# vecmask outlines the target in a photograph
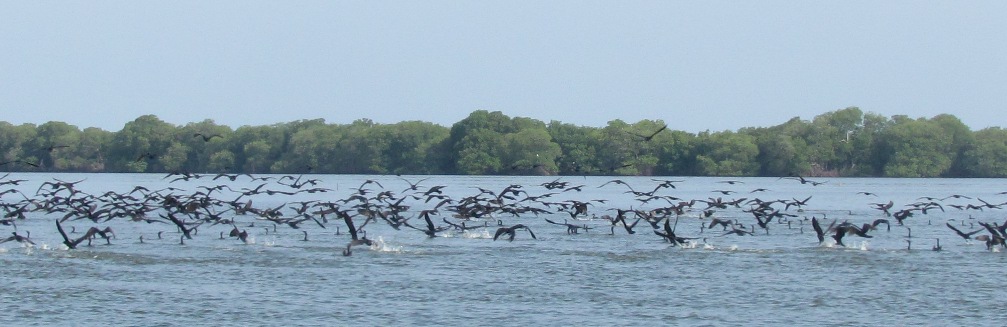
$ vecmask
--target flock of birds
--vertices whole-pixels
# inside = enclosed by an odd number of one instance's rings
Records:
[[[882,224],[889,233],[894,225],[907,230],[907,249],[912,249],[910,218],[940,210],[981,211],[1001,209],[1006,203],[992,203],[982,199],[956,194],[945,197],[920,197],[918,201],[897,207],[893,201],[874,201],[867,206],[876,211],[865,224],[850,223],[849,218],[831,218],[804,210],[814,202],[813,196],[785,199],[763,199],[756,196],[769,190],[762,188],[737,190],[745,186],[743,181],[727,180],[716,182],[724,187],[709,191],[717,196],[700,199],[682,199],[671,194],[683,180],[651,179],[652,184],[643,190],[617,178],[592,187],[558,179],[536,185],[511,184],[498,190],[472,186],[469,196],[451,196],[461,192],[446,185],[425,185],[430,177],[412,181],[402,177],[395,177],[407,186],[402,190],[387,188],[375,179],[364,180],[341,198],[311,175],[255,176],[248,174],[213,174],[171,173],[163,177],[165,187],[153,190],[139,184],[124,192],[88,193],[79,186],[86,180],[66,181],[53,178],[29,191],[29,180],[0,176],[0,205],[3,211],[0,224],[11,229],[11,236],[0,241],[36,245],[29,231],[18,231],[18,224],[27,219],[51,219],[63,245],[70,250],[90,245],[99,238],[110,244],[117,237],[111,225],[119,221],[167,225],[156,237],[163,240],[163,233],[177,233],[179,244],[198,236],[200,229],[220,228],[219,238],[249,243],[249,228],[282,228],[300,229],[306,242],[310,226],[336,231],[337,237],[349,236],[345,246],[337,246],[348,257],[357,246],[374,244],[366,235],[371,224],[385,224],[395,230],[421,232],[431,239],[452,232],[493,229],[492,240],[515,240],[520,234],[538,240],[531,228],[554,228],[571,236],[605,228],[610,235],[637,233],[640,221],[651,228],[653,240],[666,242],[673,246],[695,246],[713,238],[769,235],[771,228],[786,228],[801,236],[808,224],[818,243],[844,247],[848,237],[873,238]],[[945,222],[949,235],[982,242],[992,252],[1007,246],[1007,223],[952,218]],[[616,188],[614,193],[631,195],[633,206],[621,208],[606,204],[610,199],[574,199],[586,188]],[[800,177],[781,177],[813,188],[828,183]],[[679,225],[699,224],[699,231],[681,231]],[[877,198],[871,191],[849,195]],[[520,219],[522,223],[507,225],[503,220]],[[943,250],[938,237],[932,250]],[[81,224],[89,226],[82,233],[76,230]],[[256,202],[274,203],[268,206],[256,206]],[[146,242],[143,234],[135,238],[141,243]],[[944,202],[953,199],[969,203]],[[285,197],[298,200],[276,201]]]

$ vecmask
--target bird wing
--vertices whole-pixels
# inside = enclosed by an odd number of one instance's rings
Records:
[[[838,245],[845,246],[842,242],[842,238],[845,236],[847,231],[845,227],[840,227],[836,229],[836,233],[833,237],[833,238],[836,242]]]
[[[72,241],[73,246],[69,248],[74,248],[79,244],[85,240],[87,240],[93,237],[96,233],[100,232],[100,230],[95,227],[91,227],[84,235],[77,239]]]
[[[57,218],[56,223],[56,224],[58,231],[61,235],[64,240],[64,244],[68,246],[71,250],[72,249],[76,246],[76,243],[71,242],[68,237],[61,225],[59,220]]]
[[[955,232],[960,236],[967,239],[971,235],[967,234],[966,234],[961,231],[948,223],[946,223],[946,226]]]
[[[645,137],[647,140],[651,139],[661,132],[668,128],[668,125],[664,125],[658,130],[653,133],[649,136]]]
[[[322,228],[324,229],[326,228],[323,223],[313,216],[312,215],[304,214],[304,215],[312,220]]]
[[[353,223],[352,218],[351,216],[347,214],[343,211],[339,211],[337,215],[342,216],[346,224],[348,229],[351,236],[351,240],[355,241],[358,240],[357,230],[356,229]]]
[[[508,228],[502,227],[500,228],[498,228],[494,235],[493,239],[494,241],[498,239],[498,237],[508,232]]]
[[[430,218],[428,212],[425,211],[421,213],[421,216],[424,218],[428,228],[428,230],[435,230],[435,227]]]
[[[545,222],[546,221],[549,223],[559,225],[565,225],[567,224],[563,224],[552,221],[547,218],[545,218]]]
[[[824,232],[816,218],[812,217],[812,225],[815,231],[820,242],[824,242]]]

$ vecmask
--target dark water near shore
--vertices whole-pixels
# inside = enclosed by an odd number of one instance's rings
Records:
[[[797,199],[812,198],[790,225],[773,222],[768,234],[758,229],[754,236],[721,236],[720,228],[702,231],[698,209],[681,216],[677,226],[679,236],[701,238],[687,247],[671,247],[641,222],[632,236],[619,227],[609,236],[609,222],[599,219],[576,221],[596,228],[584,234],[569,235],[563,226],[549,225],[543,219],[570,220],[568,213],[518,216],[500,215],[484,221],[491,227],[470,232],[448,232],[434,239],[412,229],[395,230],[377,221],[366,226],[368,238],[379,241],[373,247],[358,246],[351,257],[340,255],[350,237],[333,229],[343,223],[332,219],[324,230],[310,221],[298,230],[248,216],[233,217],[251,234],[249,244],[217,236],[232,229],[229,225],[203,226],[193,239],[180,246],[176,228],[168,224],[135,222],[119,219],[97,224],[87,220],[68,221],[65,228],[112,227],[118,238],[67,251],[52,222],[63,214],[34,212],[16,224],[18,233],[29,231],[36,246],[23,246],[15,242],[0,244],[0,304],[5,309],[0,322],[15,325],[204,325],[227,326],[268,325],[655,325],[969,325],[1002,321],[1007,254],[989,250],[979,241],[966,242],[944,225],[947,221],[966,231],[978,229],[977,221],[1002,223],[1007,215],[997,209],[960,211],[948,204],[979,204],[977,199],[951,198],[941,201],[947,211],[934,210],[905,220],[912,233],[912,249],[907,249],[908,228],[900,226],[872,231],[873,238],[846,237],[847,248],[819,243],[804,217],[816,216],[862,224],[884,216],[869,203],[895,202],[895,211],[925,195],[942,198],[958,193],[993,203],[1007,202],[1007,183],[1002,179],[834,179],[815,187],[792,180],[772,178],[741,178],[744,184],[726,185],[721,178],[683,178],[676,189],[663,189],[657,193],[687,199],[725,198]],[[153,190],[173,185],[181,195],[226,181],[203,179],[170,183],[159,174],[11,174],[7,179],[28,179],[17,188],[32,198],[43,181],[86,179],[76,188],[97,196],[107,191],[128,192],[137,184]],[[614,214],[613,208],[653,209],[667,203],[635,201],[624,185],[612,184],[599,188],[609,177],[562,177],[573,186],[583,184],[583,191],[558,193],[551,201],[607,199],[588,208],[595,215]],[[395,176],[311,175],[332,193],[254,196],[255,207],[273,207],[292,201],[345,199],[368,178],[399,194],[408,184]],[[501,177],[431,176],[421,186],[445,185],[445,193],[456,199],[478,193],[476,186],[497,191],[517,183],[532,195],[550,192],[538,184],[555,180],[547,177]],[[492,240],[497,218],[507,225],[528,224],[539,239],[519,231],[514,241]],[[732,207],[714,215],[753,224],[752,215]],[[639,190],[651,191],[658,183],[648,178],[620,178]],[[227,183],[232,189],[253,188],[260,184],[245,177]],[[434,204],[410,200],[409,217]],[[16,194],[6,194],[0,200],[9,204],[24,199]],[[939,237],[944,251],[930,251]],[[238,195],[225,191],[220,197],[229,200]],[[13,226],[0,226],[0,232],[10,234]],[[723,195],[713,190],[734,190],[735,194]],[[860,191],[876,192],[880,197],[861,195]],[[769,192],[748,193],[761,186]],[[443,209],[437,221],[450,215]],[[281,189],[273,180],[267,187]]]

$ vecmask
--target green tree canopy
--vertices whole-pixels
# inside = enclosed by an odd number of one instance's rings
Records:
[[[690,133],[681,131],[661,120],[642,120],[631,123],[616,119],[601,127],[581,126],[555,121],[547,123],[524,117],[510,117],[498,111],[478,110],[449,127],[414,120],[386,125],[362,118],[347,124],[331,124],[322,119],[300,120],[264,126],[241,126],[236,129],[207,120],[176,126],[151,115],[140,116],[115,132],[52,121],[40,125],[0,123],[0,168],[9,171],[144,172],[345,173],[364,174],[487,174],[785,176],[1007,177],[1005,134],[999,127],[974,132],[953,115],[943,114],[928,118],[912,118],[904,114],[888,117],[851,107],[816,115],[811,121],[795,117],[777,126],[744,128],[737,131]]]

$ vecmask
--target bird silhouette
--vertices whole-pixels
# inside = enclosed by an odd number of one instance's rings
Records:
[[[8,161],[0,163],[0,166],[5,166],[9,164],[15,163],[16,164],[22,164],[30,166],[37,168],[39,168],[39,164],[27,161],[20,159],[15,159],[17,160]]]
[[[505,235],[509,236],[508,241],[513,241],[515,237],[516,231],[522,229],[527,230],[533,239],[537,239],[531,229],[526,226],[522,224],[519,224],[508,227],[502,227],[498,228],[494,235],[493,240],[496,241],[500,237]]]
[[[956,228],[949,223],[946,223],[946,226],[952,230],[958,235],[964,239],[969,241],[972,237],[972,235],[974,235],[985,230],[986,229],[980,229],[966,233]]]
[[[586,231],[590,229],[588,226],[584,225],[585,226],[580,226],[572,224],[570,224],[565,221],[562,223],[555,222],[546,218],[545,221],[551,224],[560,225],[567,227],[567,234],[578,234],[580,229],[584,229]]]
[[[337,211],[337,215],[343,218],[348,228],[349,232],[351,236],[351,240],[343,251],[343,256],[348,256],[352,255],[351,247],[358,245],[366,245],[370,246],[374,243],[365,236],[361,237],[358,237],[358,229],[354,225],[352,218],[353,216],[349,215],[346,211]]]
[[[71,146],[67,145],[51,145],[53,146],[49,146],[42,149],[45,150],[48,152],[52,152],[58,149],[68,148]]]
[[[95,227],[91,227],[84,235],[74,240],[70,240],[61,225],[58,219],[56,221],[57,230],[61,235],[63,239],[63,244],[67,246],[70,249],[74,249],[81,243],[87,239],[89,245],[94,235],[98,235],[104,238],[110,242],[108,234],[112,234],[114,237],[114,234],[110,228],[106,228],[102,230]]]
[[[817,219],[818,218],[812,217],[812,225],[815,231],[820,244],[824,242],[824,232],[819,223]]]
[[[15,241],[20,243],[25,244],[35,245],[35,243],[28,238],[28,237],[17,234],[17,232],[12,232],[13,235],[3,240],[0,240],[0,244],[2,244],[11,241]]]
[[[670,222],[671,218],[665,219],[663,233],[658,230],[654,230],[655,234],[663,238],[674,246],[681,245],[686,243],[690,240],[697,239],[695,238],[679,237],[675,234],[674,230],[671,226]]]
[[[218,138],[222,138],[224,137],[220,134],[211,134],[209,135],[201,133],[195,133],[194,132],[193,137],[199,137],[205,142],[207,142],[216,137]]]
[[[656,135],[668,128],[668,125],[664,124],[661,128],[649,135],[643,135],[631,132],[627,132],[629,133],[636,136],[640,137],[644,142],[649,141],[653,139]]]

